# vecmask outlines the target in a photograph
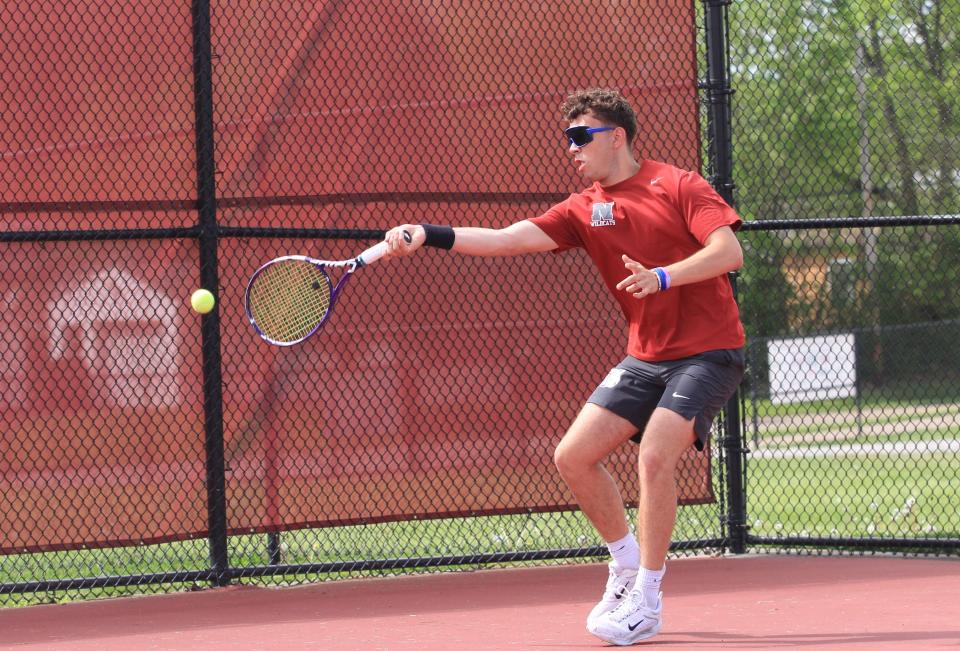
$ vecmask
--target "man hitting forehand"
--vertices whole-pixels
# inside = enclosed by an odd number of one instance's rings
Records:
[[[734,233],[742,220],[699,174],[656,161],[635,159],[632,148],[637,132],[636,114],[625,98],[614,90],[592,89],[571,94],[562,106],[568,155],[590,186],[539,215],[500,229],[403,224],[386,232],[390,257],[410,255],[425,244],[469,255],[494,256],[584,248],[624,312],[629,329],[626,357],[602,379],[556,448],[554,462],[584,513],[608,545],[612,557],[604,595],[587,617],[587,630],[609,643],[625,646],[656,635],[660,631],[663,602],[660,587],[677,511],[676,469],[682,454],[692,445],[702,451],[713,420],[735,391],[743,375],[744,331],[726,274],[742,266],[742,250]],[[638,444],[639,493],[636,537],[631,533],[619,489],[603,465],[605,457],[628,440]]]

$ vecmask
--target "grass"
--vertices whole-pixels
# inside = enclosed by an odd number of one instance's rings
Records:
[[[492,553],[587,548],[603,544],[592,528],[579,511],[396,522],[284,532],[281,536],[282,564],[346,562],[362,559],[385,559],[472,555]],[[144,546],[94,550],[53,552],[0,557],[0,584],[28,579],[33,581],[90,576],[117,576],[206,569],[208,565],[206,540],[196,540]],[[64,601],[91,596],[115,596],[124,594],[181,590],[194,584],[189,583],[169,586],[139,586],[100,588],[86,591],[60,591],[56,593],[31,593],[0,596],[0,606]],[[685,506],[678,518],[676,539],[683,540],[720,536],[716,504]],[[229,538],[229,553],[232,567],[260,566],[268,564],[267,537],[264,533]],[[297,582],[296,577],[257,579],[253,582]],[[330,578],[387,573],[380,571],[344,573]],[[477,562],[460,568],[482,566]]]
[[[928,440],[934,438],[954,438],[960,413],[960,406],[956,402],[956,396],[951,397],[927,395],[924,399],[898,400],[875,397],[858,400],[854,398],[834,399],[800,403],[773,404],[768,400],[749,401],[745,415],[748,439],[756,445],[773,446],[792,443],[801,437],[804,445],[832,444],[838,440],[865,442],[897,437],[906,440]]]
[[[776,446],[802,436],[804,445],[831,444],[839,440],[848,441],[875,441],[887,438],[903,437],[903,430],[900,425],[910,425],[909,440],[928,440],[932,438],[952,438],[957,429],[955,424],[944,421],[940,424],[931,424],[925,427],[918,427],[915,420],[892,417],[878,417],[880,418],[846,419],[811,425],[793,423],[777,427],[764,427],[758,436],[751,436],[751,440],[760,441],[767,445]]]
[[[860,387],[859,396],[790,403],[773,403],[767,398],[752,395],[749,389],[744,392],[747,397],[747,414],[754,413],[766,415],[774,414],[788,416],[818,415],[835,412],[849,412],[857,409],[915,407],[928,405],[957,404],[957,394],[956,387],[960,381],[960,373],[941,374],[933,380],[925,375],[914,377],[903,377],[878,385],[868,385]]]
[[[960,493],[960,458],[951,454],[909,455],[889,454],[863,457],[768,459],[750,460],[747,485],[749,519],[752,534],[760,536],[894,537],[901,538],[960,538],[960,522],[954,505]]]

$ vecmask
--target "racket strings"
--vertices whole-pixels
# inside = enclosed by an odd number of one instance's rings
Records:
[[[263,334],[269,339],[279,343],[290,343],[298,341],[310,334],[325,318],[330,307],[331,290],[329,278],[322,269],[309,262],[298,260],[286,260],[272,265],[262,271],[250,288],[249,303],[253,319]]]

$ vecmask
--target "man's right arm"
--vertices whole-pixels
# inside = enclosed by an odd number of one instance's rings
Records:
[[[454,237],[452,250],[462,254],[478,256],[508,256],[526,253],[550,251],[558,247],[553,239],[532,222],[524,220],[501,229],[495,229],[475,227],[457,227],[453,229]],[[422,246],[427,238],[423,226],[407,224],[390,229],[384,237],[389,246],[388,257],[410,255]],[[403,236],[404,231],[410,234],[411,241],[407,242]]]

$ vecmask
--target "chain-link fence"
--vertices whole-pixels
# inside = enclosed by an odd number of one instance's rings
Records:
[[[960,303],[955,292],[918,291],[917,278],[922,275],[948,286],[959,273],[950,258],[960,249],[956,225],[917,226],[918,220],[891,220],[871,233],[849,220],[824,229],[796,222],[794,230],[761,230],[774,224],[753,223],[743,239],[747,248],[763,247],[763,257],[773,261],[772,267],[745,269],[739,287],[744,320],[753,330],[748,349],[750,370],[742,387],[745,441],[749,450],[746,479],[748,544],[787,547],[902,549],[957,553],[958,526],[956,509],[951,506],[960,489],[957,480],[960,422],[957,334],[960,327]],[[905,272],[904,263],[924,245],[940,249],[944,255],[934,255],[922,271]]]
[[[641,114],[639,155],[706,171],[729,199],[735,170],[747,263],[738,284],[751,366],[740,397],[717,426],[711,453],[686,458],[674,553],[775,546],[910,548],[957,552],[960,524],[955,516],[958,389],[953,339],[960,313],[953,287],[960,259],[956,220],[813,223],[803,218],[956,213],[955,98],[941,94],[948,119],[931,133],[913,130],[908,104],[894,102],[893,115],[908,133],[915,201],[896,204],[904,177],[883,148],[895,149],[876,60],[888,71],[933,37],[955,43],[947,10],[934,3],[898,32],[887,17],[845,55],[848,76],[828,83],[798,67],[790,20],[831,26],[829,38],[856,44],[828,7],[731,8],[729,53],[723,3],[514,3],[286,3],[283,7],[158,0],[122,7],[82,1],[69,14],[18,1],[0,7],[3,55],[0,259],[3,265],[0,509],[0,592],[14,603],[251,580],[291,581],[439,567],[597,557],[606,551],[551,467],[552,449],[590,391],[623,353],[623,321],[582,254],[481,260],[434,252],[358,272],[325,333],[302,346],[279,350],[257,339],[243,315],[242,288],[255,267],[278,254],[303,253],[336,259],[353,256],[396,223],[426,221],[499,227],[538,213],[580,185],[564,156],[558,106],[570,89],[601,85],[621,88]],[[842,119],[828,136],[826,107],[863,105],[857,139]],[[218,290],[218,308],[202,318],[189,310],[188,294],[199,285]],[[636,495],[631,449],[611,460],[626,496]],[[830,85],[809,108],[777,81]],[[815,29],[801,58],[823,59]],[[959,65],[947,46],[940,55],[948,75]],[[883,49],[898,34],[901,59]]]
[[[959,494],[957,455],[960,448],[960,382],[956,340],[960,302],[955,288],[960,260],[960,103],[953,89],[960,70],[960,5],[949,1],[864,3],[789,1],[775,4],[735,2],[729,8],[730,56],[738,211],[749,221],[741,237],[747,260],[740,278],[740,304],[749,339],[749,372],[742,391],[745,442],[749,450],[746,477],[748,544],[786,547],[927,549],[956,553],[960,527],[952,504]]]

